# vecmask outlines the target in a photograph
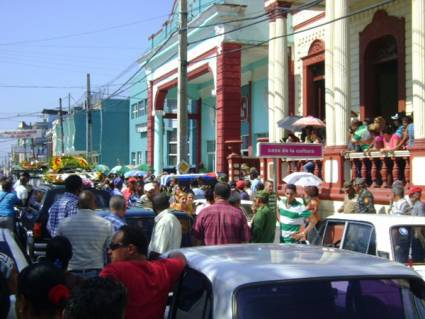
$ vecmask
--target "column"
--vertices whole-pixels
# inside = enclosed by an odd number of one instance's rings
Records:
[[[326,26],[325,60],[326,110],[326,146],[324,154],[323,171],[323,178],[325,182],[322,188],[326,188],[330,196],[340,197],[342,188],[344,181],[350,179],[350,169],[342,154],[347,149],[350,108],[350,80],[349,37],[349,19],[343,18]],[[326,11],[327,21],[331,21],[338,18],[345,16],[349,13],[349,9],[348,0],[326,0]]]
[[[154,164],[154,129],[153,108],[153,86],[152,82],[149,83],[148,92],[148,100],[147,121],[147,163],[151,166],[155,165]]]
[[[284,130],[277,127],[277,122],[287,116],[288,116],[289,102],[289,97],[288,64],[288,49],[286,33],[287,33],[287,21],[286,17],[287,15],[285,11],[289,8],[289,4],[278,8],[279,11],[275,13],[276,17],[275,24],[275,36],[276,38],[274,46],[275,55],[274,62],[274,81],[275,79],[274,88],[274,107],[275,105],[274,114],[274,121],[271,123],[275,132],[274,135],[275,142],[279,142],[283,137]]]
[[[338,30],[334,34],[333,53],[333,64],[334,68],[333,79],[334,92],[335,122],[335,145],[340,146],[346,146],[348,141],[348,135],[350,108],[350,75],[349,40],[348,19],[344,18],[334,22],[334,30]],[[349,13],[349,5],[347,0],[333,0],[335,11],[335,19],[345,16]]]
[[[225,144],[225,141],[240,140],[241,119],[240,115],[241,103],[241,45],[236,43],[221,43],[221,51],[217,59],[216,101],[217,105],[217,111],[216,116],[217,120],[216,133],[216,152],[217,156],[216,169],[217,172],[228,172],[228,167],[227,156],[230,153]]]
[[[425,0],[412,0],[412,64],[413,66],[412,71],[413,107],[415,139],[425,139],[425,60]]]
[[[415,140],[413,149],[411,151],[410,178],[411,184],[425,186],[425,175],[420,173],[425,165],[425,79],[425,0],[412,0],[412,63],[413,67],[412,74],[413,106],[414,124],[414,130]]]
[[[154,163],[154,170],[156,175],[158,176],[162,173],[163,169],[163,151],[164,147],[163,143],[164,139],[163,134],[164,134],[163,115],[164,112],[161,110],[157,110],[156,112],[155,110],[154,121],[154,148],[155,152]]]
[[[326,27],[325,34],[325,103],[326,125],[326,145],[331,146],[335,145],[335,129],[334,100],[333,73],[333,36],[334,34],[333,23],[329,23]],[[329,22],[334,19],[334,8],[333,6],[334,0],[326,0],[326,21]]]
[[[275,139],[275,117],[274,113],[275,109],[274,93],[274,78],[275,56],[275,40],[271,40],[275,37],[276,31],[276,24],[274,16],[271,16],[269,23],[269,31],[268,66],[268,123],[269,141],[274,143]]]

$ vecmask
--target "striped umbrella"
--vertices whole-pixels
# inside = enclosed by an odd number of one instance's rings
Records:
[[[308,117],[304,117],[298,120],[293,123],[293,126],[299,128],[303,128],[308,126],[317,127],[321,128],[326,126],[324,122],[321,120],[312,116],[306,116]]]

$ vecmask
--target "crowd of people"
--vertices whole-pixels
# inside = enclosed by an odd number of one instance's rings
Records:
[[[164,188],[155,180],[125,180],[118,192],[111,188],[110,213],[102,218],[95,213],[96,201],[92,191],[83,189],[83,180],[77,175],[70,175],[65,181],[65,193],[50,206],[46,227],[51,237],[48,243],[45,258],[18,273],[10,258],[5,262],[0,259],[3,294],[16,296],[15,306],[10,308],[10,298],[2,299],[1,309],[9,309],[9,318],[124,318],[158,318],[164,316],[168,295],[184,270],[186,262],[184,256],[172,251],[181,247],[183,226],[173,213],[174,209],[185,212],[193,221],[192,233],[194,245],[212,245],[238,243],[272,243],[275,239],[276,221],[280,219],[276,195],[273,191],[273,181],[262,183],[256,170],[250,170],[250,179],[233,183],[218,182],[214,185],[204,185],[202,180],[194,181],[187,187],[180,186],[173,177]],[[153,209],[156,214],[151,236],[147,238],[142,228],[127,225],[125,217],[127,209],[134,204]],[[287,223],[294,226],[290,235],[281,241],[294,243],[304,228],[304,220],[310,216],[303,204],[295,209],[303,213],[294,219],[290,210],[297,205],[294,194],[283,204],[282,217],[288,212],[291,216]],[[254,199],[252,209],[255,214],[250,226],[241,204],[242,199]],[[19,202],[9,179],[3,179],[1,194],[12,194],[11,207]],[[194,199],[206,199],[196,208]],[[167,258],[159,258],[160,255],[171,251]],[[5,310],[0,318],[8,318]],[[138,186],[144,190],[136,192]]]
[[[374,151],[389,152],[403,149],[407,149],[414,146],[414,126],[412,116],[408,116],[404,112],[400,112],[386,119],[380,115],[372,120],[368,119],[361,121],[357,119],[352,120],[350,130],[350,139],[349,150],[361,152]]]
[[[158,318],[163,316],[166,308],[168,295],[179,279],[186,265],[185,257],[174,251],[182,246],[184,226],[173,212],[177,210],[185,213],[192,220],[190,232],[193,245],[215,245],[245,243],[288,243],[303,242],[316,235],[321,222],[319,190],[316,186],[305,186],[301,195],[294,184],[286,184],[282,198],[276,195],[272,181],[262,181],[257,170],[242,165],[244,178],[236,182],[219,180],[214,184],[207,185],[201,178],[185,186],[179,184],[177,179],[171,177],[165,186],[153,178],[130,178],[126,180],[117,176],[99,186],[111,194],[109,205],[110,213],[101,217],[96,214],[96,198],[91,190],[84,190],[82,179],[77,175],[70,175],[65,181],[65,193],[50,206],[46,227],[51,237],[48,243],[45,258],[18,273],[13,261],[5,255],[0,254],[0,318],[63,318],[67,319],[104,318]],[[365,179],[358,178],[344,184],[345,197],[339,213],[376,213],[373,195],[368,189]],[[405,195],[403,185],[396,181],[392,187],[393,197],[390,206],[390,214],[425,216],[423,204],[420,200],[422,188],[412,187]],[[23,202],[9,179],[3,179],[1,183],[0,202],[0,227],[13,230],[13,206]],[[151,208],[155,213],[154,226],[148,238],[143,229],[135,226],[127,225],[125,216],[128,209],[136,206]],[[251,200],[253,216],[249,223],[243,204],[244,200]],[[18,187],[27,183],[25,176],[21,176]],[[195,201],[200,199],[202,204],[196,205]],[[17,298],[5,298],[5,294]]]

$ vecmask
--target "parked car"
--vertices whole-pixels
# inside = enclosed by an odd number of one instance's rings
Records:
[[[44,256],[45,248],[50,237],[50,235],[46,227],[48,218],[48,212],[53,203],[63,195],[65,191],[65,186],[45,184],[35,188],[34,188],[28,201],[27,205],[20,210],[16,228],[17,234],[22,246],[25,247],[26,252],[32,259],[36,259],[41,256]],[[99,210],[107,210],[109,206],[109,202],[110,196],[109,192],[92,188],[86,190],[88,190],[94,193],[96,199],[96,203]]]
[[[395,318],[412,318],[423,317],[425,312],[423,291],[424,283],[421,277],[413,270],[400,264],[380,258],[332,248],[310,246],[306,245],[244,244],[189,248],[177,250],[187,258],[187,266],[183,275],[175,287],[168,312],[168,318],[202,318],[239,319],[264,318],[271,319],[283,317],[287,319],[297,318],[360,318],[364,319]]]
[[[325,219],[322,224],[318,234],[315,238],[310,238],[310,243],[317,245],[345,249],[386,258],[390,260],[400,262],[411,266],[425,278],[425,217],[407,216],[378,215],[374,214],[335,214]]]

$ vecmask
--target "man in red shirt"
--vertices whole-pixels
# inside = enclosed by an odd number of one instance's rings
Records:
[[[128,289],[128,300],[125,317],[127,319],[152,319],[163,318],[169,291],[170,292],[182,273],[186,264],[184,256],[179,254],[167,259],[163,259],[152,261],[146,259],[148,243],[142,229],[130,226],[123,226],[114,236],[109,248],[109,252],[111,259],[111,264],[104,267],[100,274],[101,277],[111,277],[121,282]]]
[[[250,241],[250,231],[246,217],[241,210],[230,205],[228,201],[231,193],[230,187],[226,184],[222,183],[217,183],[214,188],[214,204],[211,205],[203,209],[196,219],[196,221],[193,227],[194,236],[199,242],[205,245],[215,245],[226,244],[245,243]]]

